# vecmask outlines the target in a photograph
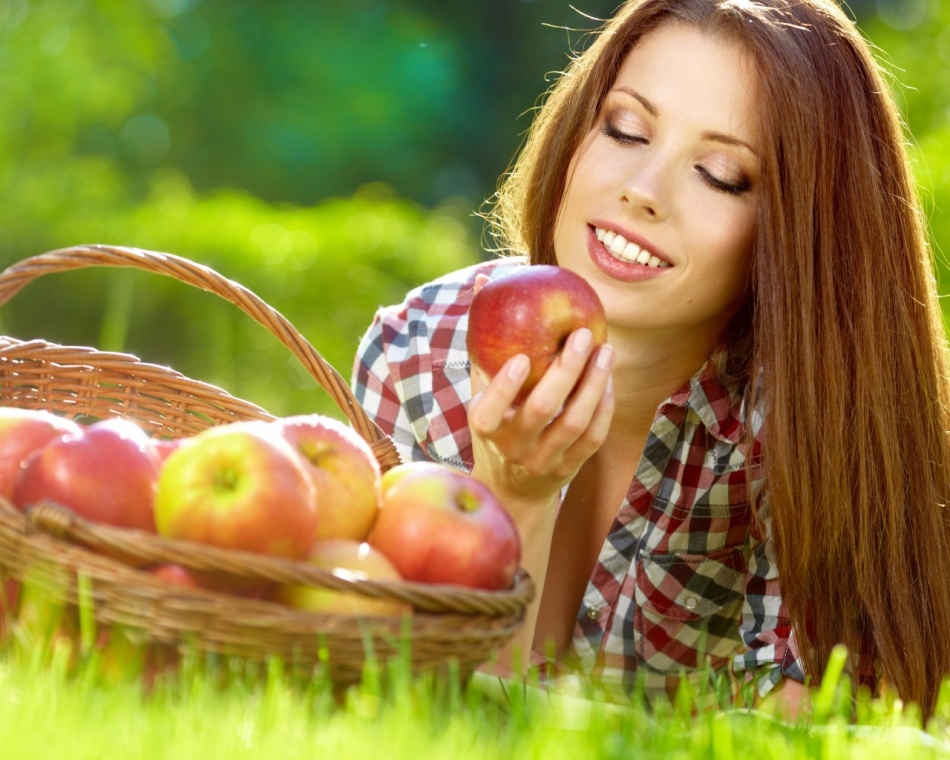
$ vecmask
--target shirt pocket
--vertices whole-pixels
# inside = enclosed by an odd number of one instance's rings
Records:
[[[637,652],[643,663],[651,670],[668,673],[701,667],[708,657],[714,669],[726,665],[740,646],[738,623],[744,596],[747,561],[745,546],[740,546],[703,554],[641,554],[636,562],[635,609],[635,636]]]

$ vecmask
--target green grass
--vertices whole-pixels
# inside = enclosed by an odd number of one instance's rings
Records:
[[[176,675],[145,690],[133,669],[108,672],[97,649],[61,642],[53,645],[18,637],[0,653],[0,755],[6,760],[133,758],[164,760],[337,758],[341,760],[532,758],[548,760],[588,758],[895,758],[950,757],[944,718],[950,714],[950,693],[941,702],[937,719],[924,732],[914,711],[903,709],[898,701],[858,700],[853,721],[846,681],[829,680],[815,696],[815,714],[808,723],[787,724],[756,712],[733,709],[695,712],[686,699],[654,710],[622,709],[601,701],[550,695],[534,688],[501,691],[498,680],[479,676],[465,685],[452,677],[412,676],[396,661],[382,673],[371,667],[361,684],[337,693],[318,679],[305,682],[290,678],[277,661],[255,671],[236,661],[189,658]]]

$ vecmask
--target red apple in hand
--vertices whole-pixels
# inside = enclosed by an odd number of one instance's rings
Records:
[[[75,422],[46,411],[8,407],[0,407],[0,497],[12,501],[15,482],[26,459],[32,454],[53,440],[68,435],[78,435],[82,429]]]
[[[317,540],[334,539],[351,539],[359,542],[365,539],[376,517],[379,504],[378,483],[380,467],[369,444],[353,429],[334,419],[316,414],[283,418],[270,424],[308,461],[317,496],[318,508]]]
[[[386,616],[411,613],[411,605],[394,600],[377,599],[354,592],[350,593],[312,586],[290,584],[279,587],[274,594],[275,600],[298,609],[335,614],[368,616],[375,615]],[[334,571],[343,576],[362,580],[397,581],[403,580],[394,566],[383,554],[368,543],[344,539],[317,541],[308,562],[318,567]]]
[[[487,487],[468,474],[445,465],[430,463],[406,463],[383,475],[381,507],[368,541],[390,559],[405,580],[432,583],[451,584],[491,590],[507,589],[511,586],[520,562],[520,543],[516,527],[504,507]]]
[[[225,548],[276,555],[294,559],[307,559],[315,541],[317,522],[313,481],[303,460],[286,441],[272,433],[265,423],[249,422],[224,425],[207,429],[195,435],[168,456],[159,475],[155,512],[157,530],[161,536],[202,542]]]
[[[15,485],[13,502],[22,510],[44,499],[53,500],[71,509],[82,517],[109,525],[154,532],[154,502],[159,463],[146,434],[133,422],[117,418],[94,423],[76,434],[53,440],[27,461]]]
[[[485,284],[475,295],[470,307],[467,337],[467,347],[473,365],[493,377],[508,359],[518,354],[526,354],[530,360],[530,370],[514,402],[521,403],[561,352],[569,335],[576,330],[586,326],[592,332],[594,346],[606,343],[607,329],[604,308],[596,292],[583,278],[569,270],[553,265],[532,265],[519,268],[501,278]]]

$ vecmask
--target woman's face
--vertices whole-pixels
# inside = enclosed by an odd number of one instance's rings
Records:
[[[670,22],[642,38],[627,56],[597,118],[594,129],[585,137],[572,162],[554,233],[554,247],[559,264],[584,276],[600,294],[613,329],[654,330],[664,337],[688,336],[711,344],[740,305],[747,280],[759,192],[754,75],[741,47],[685,25]]]

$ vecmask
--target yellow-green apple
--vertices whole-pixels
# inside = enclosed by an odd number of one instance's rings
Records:
[[[410,461],[393,466],[381,475],[379,482],[381,499],[389,489],[403,478],[410,475],[425,473],[438,477],[444,474],[446,465],[430,461]]]
[[[8,407],[0,407],[0,497],[12,502],[14,485],[24,463],[28,457],[53,440],[68,435],[78,435],[82,430],[77,423],[48,411]]]
[[[317,518],[314,484],[306,464],[291,446],[262,422],[238,422],[209,428],[190,438],[169,455],[161,469],[156,496],[155,516],[158,533],[166,537],[202,542],[220,547],[300,559],[308,557],[315,541]]]
[[[354,592],[339,591],[313,586],[289,584],[277,587],[273,599],[298,609],[343,615],[376,616],[395,616],[411,613],[411,605],[392,599],[377,599]],[[333,571],[335,575],[349,579],[398,582],[403,579],[392,563],[380,552],[368,543],[346,539],[331,539],[317,542],[308,561],[317,567]]]
[[[518,354],[526,354],[530,360],[529,372],[515,400],[516,405],[524,400],[562,350],[569,335],[576,330],[586,326],[592,331],[594,347],[607,341],[606,315],[600,298],[588,282],[572,271],[553,265],[532,265],[518,268],[498,279],[488,282],[474,295],[470,308],[466,341],[471,362],[492,378],[507,360]]]
[[[394,477],[395,482],[382,483],[381,507],[368,541],[391,560],[404,579],[429,583],[452,584],[491,590],[507,589],[512,585],[520,560],[520,543],[516,526],[503,506],[489,488],[468,474],[445,465],[418,462],[406,464]]]
[[[303,457],[308,463],[316,490],[318,506],[317,540],[336,539],[349,539],[361,541],[367,536],[377,513],[379,504],[378,483],[380,467],[369,444],[352,428],[332,418],[317,414],[286,417],[271,423],[275,428]]]
[[[80,516],[94,521],[119,527],[154,532],[154,500],[160,464],[147,435],[133,422],[118,417],[93,423],[78,433],[53,440],[28,459],[15,484],[13,501],[19,508],[24,509],[42,500],[52,500],[69,508]]]

